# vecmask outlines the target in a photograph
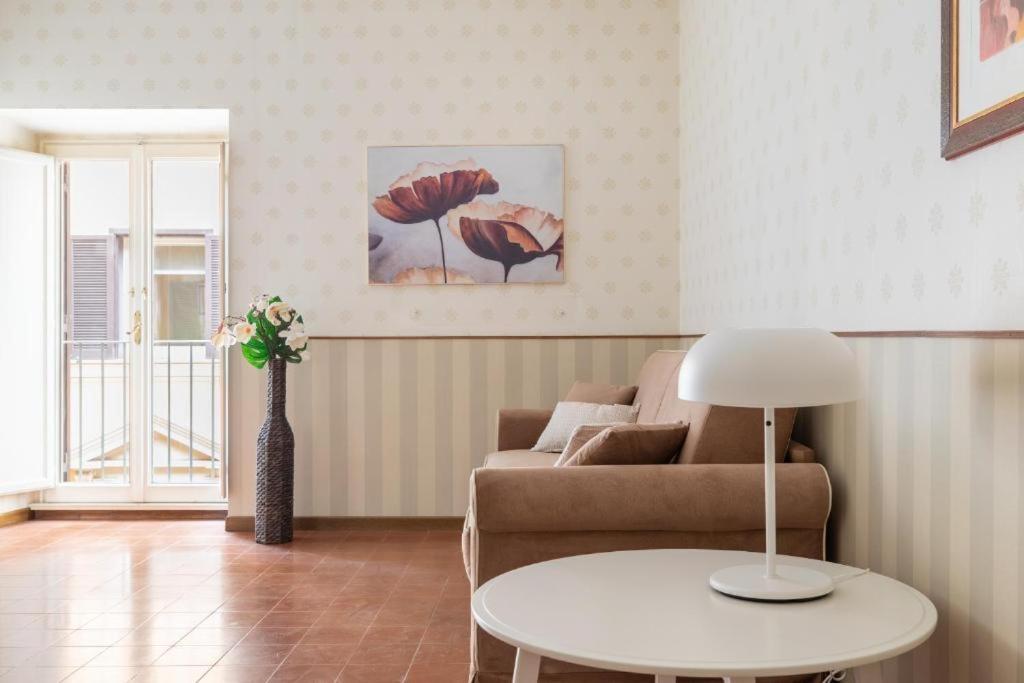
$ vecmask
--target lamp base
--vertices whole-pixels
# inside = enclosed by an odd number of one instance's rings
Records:
[[[777,602],[808,600],[825,596],[833,590],[834,584],[830,576],[818,571],[790,565],[777,565],[775,577],[766,577],[766,568],[764,564],[727,567],[715,572],[710,578],[710,586],[723,594],[750,600]]]

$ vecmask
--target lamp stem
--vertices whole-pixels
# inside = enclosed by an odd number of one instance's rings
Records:
[[[766,577],[773,579],[776,575],[776,511],[775,496],[776,492],[775,477],[775,409],[770,408],[764,408],[764,412],[765,494]]]

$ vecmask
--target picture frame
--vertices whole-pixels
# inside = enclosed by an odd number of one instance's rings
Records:
[[[370,286],[564,284],[565,146],[555,144],[443,145],[367,146],[367,216],[368,282]]]
[[[1024,42],[1017,33],[1014,40],[999,42],[1001,36],[992,36],[994,26],[1002,26],[1003,16],[993,17],[991,13],[1006,10],[1019,13],[1014,0],[941,0],[941,155],[948,160],[993,143],[1024,130],[1024,68]],[[1024,31],[1009,26],[1008,31]]]

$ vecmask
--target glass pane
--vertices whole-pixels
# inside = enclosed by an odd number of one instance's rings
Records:
[[[180,239],[176,240],[165,238],[157,237],[154,256],[154,268],[157,273],[176,273],[185,272],[204,273],[204,256],[205,246],[202,240],[198,240],[190,244],[182,244]]]
[[[67,162],[69,183],[67,212],[68,220],[65,313],[69,322],[65,346],[65,444],[61,475],[63,482],[103,484],[120,484],[129,482],[129,399],[130,370],[127,338],[123,333],[128,327],[128,272],[129,164],[127,160],[72,160]]]
[[[220,476],[222,447],[221,420],[221,355],[207,343],[220,312],[220,167],[217,159],[157,159],[152,164],[153,228],[153,270],[150,301],[153,318],[152,380],[152,451],[150,481],[154,484],[218,484]]]
[[[176,340],[202,341],[204,337],[205,320],[204,305],[205,275],[192,275],[158,274],[154,276],[153,301],[155,338],[161,341]]]
[[[128,160],[115,159],[111,160],[69,160],[69,226],[71,235],[94,235],[127,234],[129,214],[129,164]]]
[[[156,159],[152,165],[153,228],[156,233],[177,232],[215,232],[219,230],[219,161],[215,159]]]

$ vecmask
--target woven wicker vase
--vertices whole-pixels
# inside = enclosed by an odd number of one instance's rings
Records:
[[[259,431],[257,442],[256,467],[256,481],[255,539],[257,543],[266,544],[289,543],[293,537],[294,461],[294,436],[285,414],[286,378],[286,360],[274,359],[267,364],[267,407],[266,418]]]

